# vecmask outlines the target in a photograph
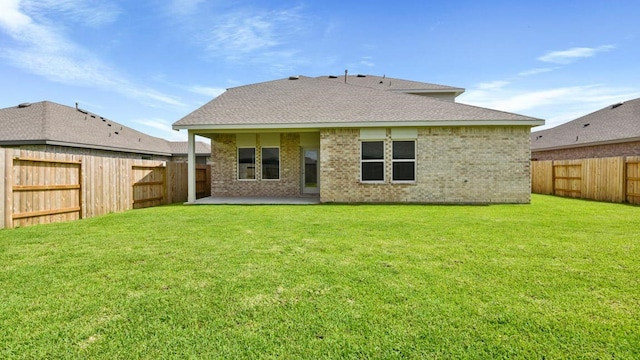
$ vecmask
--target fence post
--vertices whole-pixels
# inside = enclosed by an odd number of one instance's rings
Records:
[[[628,185],[627,176],[628,176],[627,171],[627,157],[623,156],[622,159],[622,201],[623,203],[627,203],[629,202],[627,198],[627,190]]]
[[[2,199],[2,202],[0,206],[0,229],[4,228],[5,226],[6,199],[5,192],[5,179],[6,175],[5,162],[5,149],[0,147],[0,199]]]
[[[552,160],[551,163],[551,185],[552,195],[556,195],[555,177],[555,160]]]
[[[13,217],[12,219],[13,211],[13,173],[14,161],[13,157],[14,153],[13,149],[4,149],[4,175],[3,179],[4,185],[4,206],[3,226],[7,228],[13,228]]]

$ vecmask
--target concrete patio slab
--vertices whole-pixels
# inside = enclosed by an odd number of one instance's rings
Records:
[[[319,196],[306,196],[304,197],[207,197],[198,199],[192,204],[197,205],[233,204],[234,205],[305,205],[318,204],[320,203]]]

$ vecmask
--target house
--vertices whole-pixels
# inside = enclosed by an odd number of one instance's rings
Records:
[[[80,154],[89,154],[101,156],[168,161],[186,161],[186,142],[172,142],[145,134],[98,115],[76,107],[71,107],[48,101],[42,101],[35,103],[25,103],[12,107],[0,109],[0,147],[17,147],[28,150]],[[198,141],[196,151],[197,163],[205,164],[210,156],[210,145]]]
[[[531,148],[533,160],[560,160],[625,156],[640,156],[640,98],[608,106],[599,110],[553,128],[534,132],[531,133]]]
[[[174,130],[188,130],[190,157],[194,149],[195,135],[211,138],[212,147],[212,170],[211,195],[218,197],[281,197],[318,196],[320,202],[359,203],[363,202],[456,203],[528,203],[530,199],[529,137],[531,127],[544,124],[543,120],[510,113],[456,103],[455,98],[465,90],[460,88],[369,75],[314,77],[298,76],[232,88],[173,124]],[[193,169],[189,169],[189,202],[195,202]]]

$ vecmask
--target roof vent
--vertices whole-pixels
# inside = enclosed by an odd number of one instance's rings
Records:
[[[357,74],[357,77],[363,78],[367,76],[368,75],[361,74]]]
[[[589,123],[585,123],[587,124],[583,124],[583,128],[586,127],[587,127],[591,124]]]
[[[621,102],[618,103],[613,105],[611,105],[611,109],[614,109],[624,104]]]
[[[85,110],[79,108],[76,110],[86,115],[87,114],[89,113]]]
[[[299,78],[299,76],[289,76],[289,80],[298,80]]]
[[[331,79],[334,79],[339,78],[337,76],[333,75],[329,75],[330,80]]]
[[[31,103],[20,103],[18,106],[18,108],[25,108],[31,106]]]

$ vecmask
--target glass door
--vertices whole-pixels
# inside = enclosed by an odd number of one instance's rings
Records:
[[[318,149],[302,149],[302,192],[305,194],[319,194],[319,153]]]

